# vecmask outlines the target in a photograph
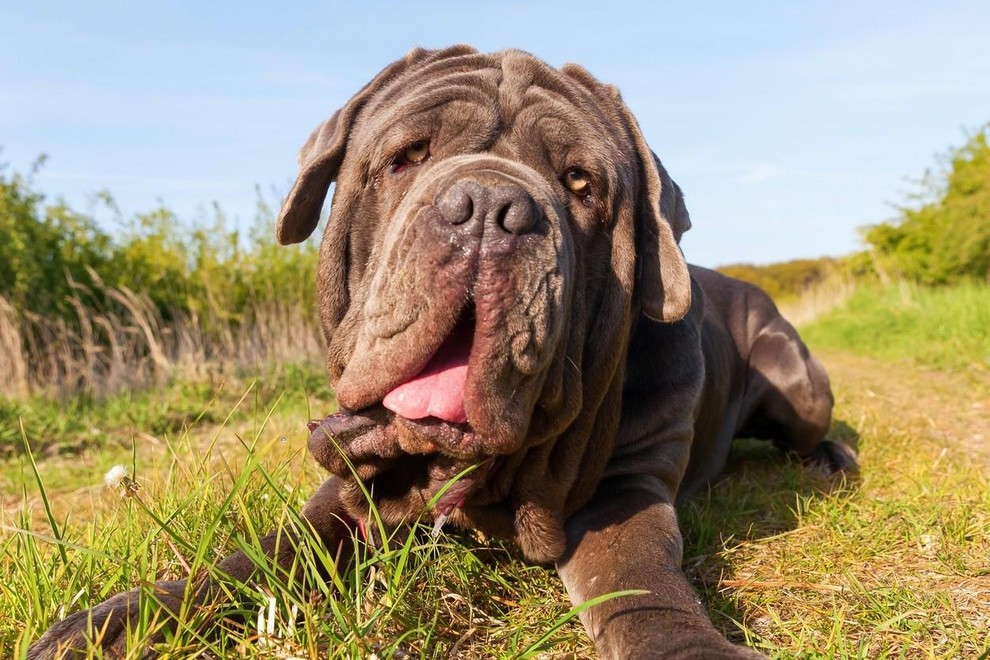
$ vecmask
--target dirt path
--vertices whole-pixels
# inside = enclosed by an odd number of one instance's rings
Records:
[[[947,447],[957,447],[990,470],[990,373],[949,373],[922,367],[907,361],[889,362],[842,352],[815,351],[828,369],[841,414],[867,415],[880,408],[888,425],[903,433],[924,434]],[[856,419],[846,419],[853,426]]]

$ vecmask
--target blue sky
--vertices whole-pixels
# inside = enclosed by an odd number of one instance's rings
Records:
[[[889,218],[941,153],[990,120],[990,2],[790,2],[786,3],[450,2],[257,3],[253,2],[0,2],[0,161],[23,173],[42,151],[50,160],[35,180],[38,188],[81,209],[94,208],[95,192],[109,189],[125,214],[154,208],[160,201],[187,218],[204,217],[213,201],[241,223],[253,220],[256,184],[276,195],[287,191],[295,171],[295,154],[313,126],[339,106],[378,70],[413,46],[437,47],[465,41],[487,51],[518,46],[556,65],[571,61],[583,64],[601,80],[618,84],[655,150],[686,193],[694,226],[682,243],[689,260],[706,265],[843,254],[859,247],[857,227]]]

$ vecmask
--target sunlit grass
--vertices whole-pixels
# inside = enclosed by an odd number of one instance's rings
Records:
[[[809,344],[831,348],[840,348],[887,360],[910,359],[924,365],[953,370],[973,370],[990,375],[990,285],[977,283],[961,283],[950,287],[928,288],[904,282],[880,289],[860,285],[845,305],[837,307],[801,329]]]
[[[884,305],[903,305],[931,322],[970,328],[983,292],[978,288],[951,301],[935,297],[912,302],[914,293],[873,294],[850,322],[875,314],[860,330],[846,334],[830,314],[807,335],[830,371],[837,400],[832,437],[857,445],[863,474],[856,482],[834,484],[759,441],[737,443],[728,475],[704,495],[679,509],[686,539],[684,567],[717,626],[731,638],[777,657],[981,657],[990,637],[990,485],[980,443],[987,427],[987,383],[971,376],[981,343],[953,345],[944,329],[911,330],[903,340],[893,328],[889,347],[863,340],[890,316]],[[41,405],[25,404],[8,415],[8,447],[20,442],[21,426],[35,451],[36,473],[23,449],[11,448],[0,471],[4,529],[0,533],[0,657],[15,657],[52,622],[127,589],[158,580],[208,574],[220,558],[238,549],[257,554],[259,536],[280,525],[297,524],[302,504],[325,476],[305,450],[305,420],[329,413],[334,404],[318,369],[288,369],[251,384],[241,381],[196,385],[176,383],[157,392],[100,402]],[[217,657],[516,657],[544,653],[590,657],[594,651],[570,610],[569,600],[552,568],[527,566],[507,545],[469,533],[432,535],[430,527],[414,526],[384,532],[392,541],[377,550],[359,544],[356,557],[328,581],[315,578],[333,563],[326,549],[305,541],[295,573],[311,579],[242,586],[221,631],[211,634],[193,617],[165,646],[176,657],[199,651]],[[103,484],[103,474],[114,464],[124,464],[141,490],[126,497]],[[91,423],[100,427],[102,436],[73,445]],[[156,625],[154,608],[148,608],[145,628],[136,632],[135,643]]]
[[[3,560],[0,581],[0,657],[16,656],[49,625],[66,614],[94,605],[116,592],[152,582],[210,573],[219,558],[240,549],[263,565],[259,537],[278,526],[302,526],[297,513],[323,476],[316,464],[305,457],[303,432],[283,433],[286,414],[301,420],[299,401],[282,400],[272,405],[273,417],[259,420],[237,409],[223,425],[191,425],[174,439],[164,439],[165,451],[100,453],[107,463],[87,476],[88,488],[100,490],[97,504],[82,516],[62,510],[46,482],[52,464],[42,461],[37,472],[42,484],[24,488],[26,504],[6,521],[0,540]],[[327,549],[310,540],[303,540],[292,583],[271,579],[264,584],[241,585],[220,630],[208,635],[200,616],[181,624],[164,648],[180,655],[195,648],[224,658],[231,654],[249,657],[370,657],[431,657],[445,650],[470,657],[529,657],[549,647],[590,652],[561,587],[548,569],[524,565],[503,544],[471,536],[433,534],[430,526],[416,525],[385,532],[388,542],[376,550],[358,543],[356,556],[330,582],[316,577],[334,565]],[[102,483],[104,470],[124,460],[134,487],[112,490]],[[162,623],[151,606],[132,640],[136,650]],[[28,453],[15,459],[33,479]],[[56,514],[44,515],[44,501],[52,500]],[[251,407],[249,390],[239,406]]]

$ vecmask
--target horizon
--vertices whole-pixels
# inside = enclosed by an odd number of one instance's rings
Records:
[[[504,5],[329,6],[293,5],[289,11],[256,4],[138,6],[109,2],[84,6],[55,2],[26,6],[5,4],[9,37],[0,44],[0,162],[24,174],[41,153],[49,160],[34,179],[35,190],[84,212],[95,212],[97,193],[108,190],[126,218],[165,205],[184,221],[206,216],[215,202],[242,229],[253,223],[257,186],[268,195],[285,194],[295,174],[295,154],[314,126],[342,104],[381,68],[413,47],[468,42],[485,51],[517,46],[557,66],[571,60],[585,66],[601,81],[618,85],[651,145],[684,191],[694,226],[681,243],[688,260],[701,265],[758,264],[847,254],[862,248],[856,228],[889,220],[921,187],[918,181],[949,151],[990,120],[990,7],[970,1],[945,9],[917,3],[818,3],[789,6],[710,4],[708,12],[635,2],[606,15],[591,3],[574,3],[561,13],[556,7],[515,2]]]

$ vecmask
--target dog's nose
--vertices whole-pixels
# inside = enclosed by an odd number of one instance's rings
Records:
[[[480,225],[490,228],[496,228],[514,235],[521,235],[529,233],[535,228],[538,218],[538,212],[530,195],[520,186],[515,184],[485,185],[473,180],[464,180],[453,184],[443,195],[437,206],[444,219],[452,225]]]

